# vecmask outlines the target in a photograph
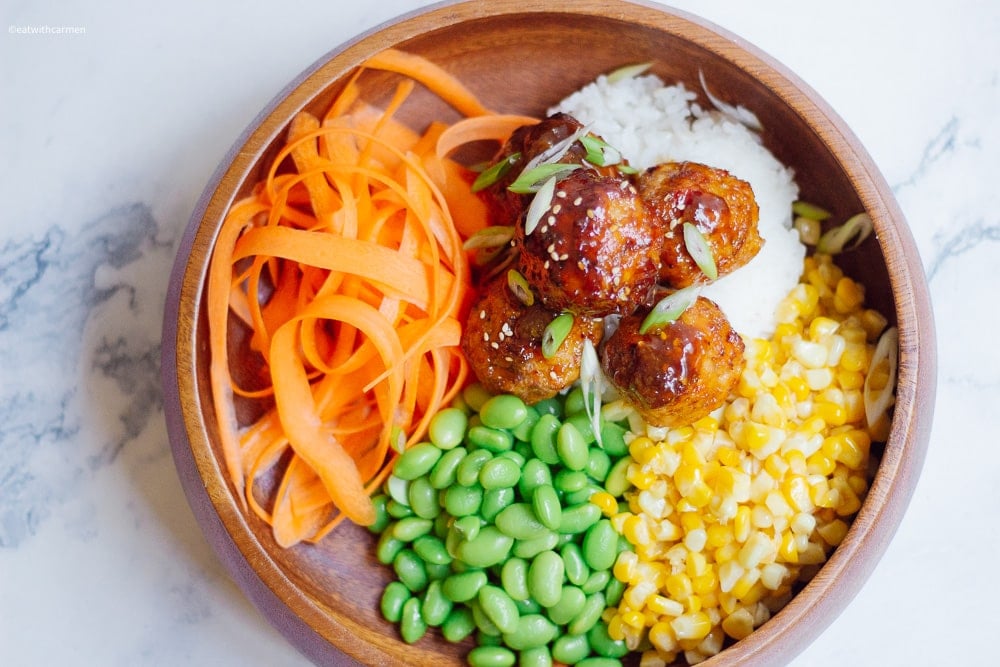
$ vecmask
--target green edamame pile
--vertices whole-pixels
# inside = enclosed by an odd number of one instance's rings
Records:
[[[415,643],[433,626],[451,643],[474,636],[477,646],[466,656],[471,667],[545,667],[556,661],[586,667],[612,667],[628,652],[624,642],[610,640],[601,614],[620,600],[624,586],[610,572],[619,551],[631,548],[589,498],[600,489],[620,499],[626,488],[625,472],[629,459],[622,425],[601,422],[599,446],[579,390],[529,406],[514,395],[490,396],[478,383],[467,388],[459,400],[433,417],[428,429],[428,441],[412,446],[397,459],[393,472],[375,501],[378,517],[371,530],[381,534],[376,550],[378,561],[393,568],[397,578],[385,587],[380,610],[386,619],[398,625],[403,641]]]

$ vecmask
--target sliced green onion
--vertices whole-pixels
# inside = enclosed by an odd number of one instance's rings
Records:
[[[745,107],[732,105],[725,102],[713,95],[707,86],[703,72],[699,69],[699,79],[703,90],[706,96],[715,108],[724,115],[739,123],[755,131],[762,131],[763,127],[756,115]]]
[[[535,300],[530,285],[527,280],[521,273],[514,269],[510,269],[507,274],[507,280],[509,289],[520,302],[526,306],[532,306]]]
[[[624,164],[619,164],[618,169],[621,173],[626,174],[633,175],[639,173],[638,169],[630,165]]]
[[[548,211],[555,193],[555,187],[557,180],[557,176],[553,176],[545,181],[535,194],[530,203],[525,215],[525,236],[530,235],[534,230],[542,218]]]
[[[390,435],[390,443],[397,452],[401,454],[405,451],[407,438],[404,430],[399,425],[394,425],[391,430]]]
[[[557,163],[568,151],[572,145],[582,137],[588,134],[590,130],[588,126],[581,126],[568,136],[561,140],[553,144],[546,149],[535,156],[525,164],[522,173],[527,172],[541,165]]]
[[[877,344],[865,380],[863,391],[866,419],[868,426],[872,427],[886,412],[893,403],[898,367],[898,330],[895,326],[884,331]],[[888,361],[888,377],[885,385],[876,396],[869,382],[873,371],[884,361]]]
[[[538,190],[542,182],[551,177],[565,175],[579,168],[581,165],[560,163],[545,163],[524,171],[507,187],[511,191],[520,194],[529,194]]]
[[[652,62],[645,62],[621,67],[611,72],[607,76],[608,83],[616,83],[620,81],[636,77],[648,71],[652,67]]]
[[[487,248],[497,248],[508,244],[514,236],[514,226],[493,225],[484,228],[478,231],[471,236],[464,242],[463,247],[466,251],[471,250]]]
[[[580,142],[586,150],[586,154],[585,159],[589,162],[600,167],[615,165],[621,162],[622,158],[621,153],[612,146],[603,140],[592,135],[587,135],[580,138]]]
[[[545,329],[542,334],[541,345],[543,357],[548,359],[555,355],[568,336],[574,324],[574,316],[570,313],[562,313],[553,319]]]
[[[831,213],[816,205],[808,202],[799,200],[792,203],[792,210],[795,215],[807,218],[811,220],[822,221],[831,217]]]
[[[706,277],[713,281],[718,278],[718,270],[711,250],[704,236],[693,223],[685,222],[683,226],[683,236],[686,249]]]
[[[518,160],[521,154],[516,152],[481,172],[474,181],[471,187],[472,192],[477,192],[491,186],[503,177],[509,170],[514,162]]]
[[[604,378],[600,363],[595,346],[589,338],[585,338],[582,352],[580,378],[585,410],[590,420],[592,430],[596,437],[598,445],[603,448],[600,425],[602,395],[604,388]]]
[[[650,329],[658,328],[675,321],[690,307],[696,302],[700,292],[700,288],[693,285],[676,291],[659,301],[649,313],[640,325],[639,334],[644,336]]]
[[[821,223],[817,220],[802,216],[797,216],[794,220],[793,225],[799,235],[800,241],[804,244],[814,246],[819,242],[821,231]]]
[[[855,248],[863,242],[873,231],[873,221],[867,213],[859,213],[847,220],[844,224],[829,230],[821,236],[816,247],[818,252],[832,255]]]

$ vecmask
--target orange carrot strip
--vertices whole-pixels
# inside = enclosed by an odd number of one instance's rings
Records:
[[[527,125],[534,125],[538,123],[539,119],[527,116],[508,114],[494,114],[496,115],[477,116],[463,119],[456,122],[443,131],[437,142],[436,149],[437,155],[442,158],[446,157],[458,147],[469,143],[481,141],[495,141],[503,144],[517,128]]]
[[[420,82],[464,115],[469,116],[487,115],[491,113],[460,81],[437,65],[420,56],[395,49],[387,49],[369,58],[365,63],[366,67],[396,72]]]

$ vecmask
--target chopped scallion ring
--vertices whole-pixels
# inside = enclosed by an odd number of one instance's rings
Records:
[[[474,181],[471,187],[472,192],[477,192],[491,186],[503,177],[509,170],[514,162],[518,160],[521,154],[516,152],[481,172]]]
[[[587,152],[585,158],[588,162],[601,167],[616,165],[622,161],[621,153],[611,145],[599,138],[592,135],[587,135],[580,138],[580,142]]]
[[[521,273],[514,269],[510,269],[507,274],[507,280],[509,289],[520,302],[526,306],[532,306],[534,303],[534,295],[527,280]]]
[[[898,330],[895,326],[884,331],[877,344],[865,380],[863,392],[866,420],[870,429],[887,411],[893,403],[898,369]],[[877,392],[871,387],[870,382],[873,372],[880,364],[888,362],[888,375],[885,385]]]
[[[683,226],[683,236],[686,249],[706,277],[713,281],[718,278],[718,270],[710,247],[704,236],[693,223],[685,222]]]
[[[390,443],[397,452],[401,454],[405,451],[407,439],[405,431],[397,425],[394,425],[391,430],[390,435]]]
[[[487,248],[497,248],[508,244],[514,236],[514,226],[493,225],[482,229],[478,231],[471,236],[464,242],[463,247],[466,251],[471,250]]]
[[[520,194],[528,194],[538,191],[540,184],[551,177],[563,176],[581,167],[580,165],[561,163],[546,163],[524,171],[507,187],[511,191]]]
[[[831,213],[820,207],[811,203],[799,200],[792,203],[792,210],[794,214],[811,220],[822,221],[831,217]]]
[[[693,305],[699,296],[700,290],[699,286],[690,286],[672,293],[658,302],[649,313],[640,325],[639,334],[644,336],[650,329],[658,328],[676,321],[687,309]]]
[[[589,126],[582,126],[570,135],[554,144],[531,159],[524,167],[522,173],[528,172],[541,165],[557,163],[568,151],[572,145],[582,137],[589,133]]]
[[[530,235],[537,226],[541,219],[548,211],[555,193],[555,185],[557,180],[557,176],[551,176],[548,180],[543,183],[534,196],[525,214],[525,236]]]
[[[570,313],[562,313],[552,320],[543,332],[541,342],[542,353],[544,358],[549,359],[555,355],[569,334],[574,323],[574,316]]]
[[[604,378],[600,363],[595,346],[589,338],[585,338],[582,352],[580,378],[585,410],[590,420],[591,427],[599,446],[603,448],[600,425],[602,395],[604,390]]]
[[[815,249],[819,252],[832,255],[855,248],[861,244],[873,232],[873,222],[869,215],[863,212],[853,216],[843,224],[828,231],[821,236]]]
[[[699,79],[703,90],[706,96],[715,108],[724,115],[754,131],[762,131],[763,127],[758,118],[753,112],[742,106],[735,106],[727,103],[718,98],[708,89],[703,72],[699,69]]]
[[[645,62],[621,67],[611,72],[607,76],[608,83],[616,83],[620,81],[633,78],[639,76],[649,70],[652,66],[652,62]]]

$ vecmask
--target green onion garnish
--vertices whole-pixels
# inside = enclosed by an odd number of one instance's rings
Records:
[[[474,181],[471,187],[472,192],[477,192],[491,186],[503,177],[511,167],[513,163],[519,159],[521,154],[516,152],[481,172]]]
[[[511,191],[520,194],[529,194],[537,191],[542,183],[551,177],[562,176],[580,168],[580,165],[561,163],[545,163],[524,171],[507,187]]]
[[[617,164],[621,161],[622,157],[619,151],[606,142],[592,135],[587,135],[580,138],[580,142],[586,150],[586,154],[585,159],[594,165],[603,167]]]
[[[633,78],[642,74],[651,68],[652,62],[645,62],[621,67],[611,72],[607,76],[607,82],[614,83],[627,79]]]
[[[521,273],[514,269],[510,269],[507,274],[507,280],[509,289],[520,302],[526,306],[532,306],[535,300],[530,285],[527,280]]]
[[[580,381],[584,402],[584,406],[597,441],[598,446],[603,447],[600,425],[602,394],[604,389],[604,378],[595,346],[589,338],[585,337],[581,360]]]
[[[639,334],[644,336],[650,329],[658,328],[675,321],[697,300],[700,290],[699,286],[690,286],[672,293],[658,302],[649,313],[640,325]]]
[[[548,211],[554,196],[557,176],[552,176],[543,183],[534,196],[525,214],[525,236],[530,235],[537,226],[541,219]]]
[[[464,242],[463,247],[466,251],[470,250],[501,247],[509,243],[514,235],[514,226],[493,225],[484,228],[476,232]]]
[[[859,213],[847,220],[844,224],[829,230],[821,236],[815,249],[819,252],[832,255],[855,248],[863,242],[873,231],[873,221],[867,213]]]
[[[575,319],[571,313],[562,313],[553,319],[545,329],[542,334],[541,345],[543,357],[548,359],[555,355],[571,331]]]
[[[795,215],[807,218],[811,220],[822,221],[828,219],[831,215],[831,213],[816,205],[803,201],[795,201],[792,205],[792,210]]]
[[[897,327],[891,327],[884,332],[878,341],[864,382],[863,393],[866,420],[869,427],[873,426],[886,412],[893,403],[898,369],[898,331]],[[876,394],[870,385],[869,380],[872,376],[872,371],[884,362],[888,364],[888,376],[885,386]]]
[[[683,226],[683,236],[686,249],[706,277],[713,281],[718,278],[718,270],[711,250],[704,236],[693,223],[685,222]]]

